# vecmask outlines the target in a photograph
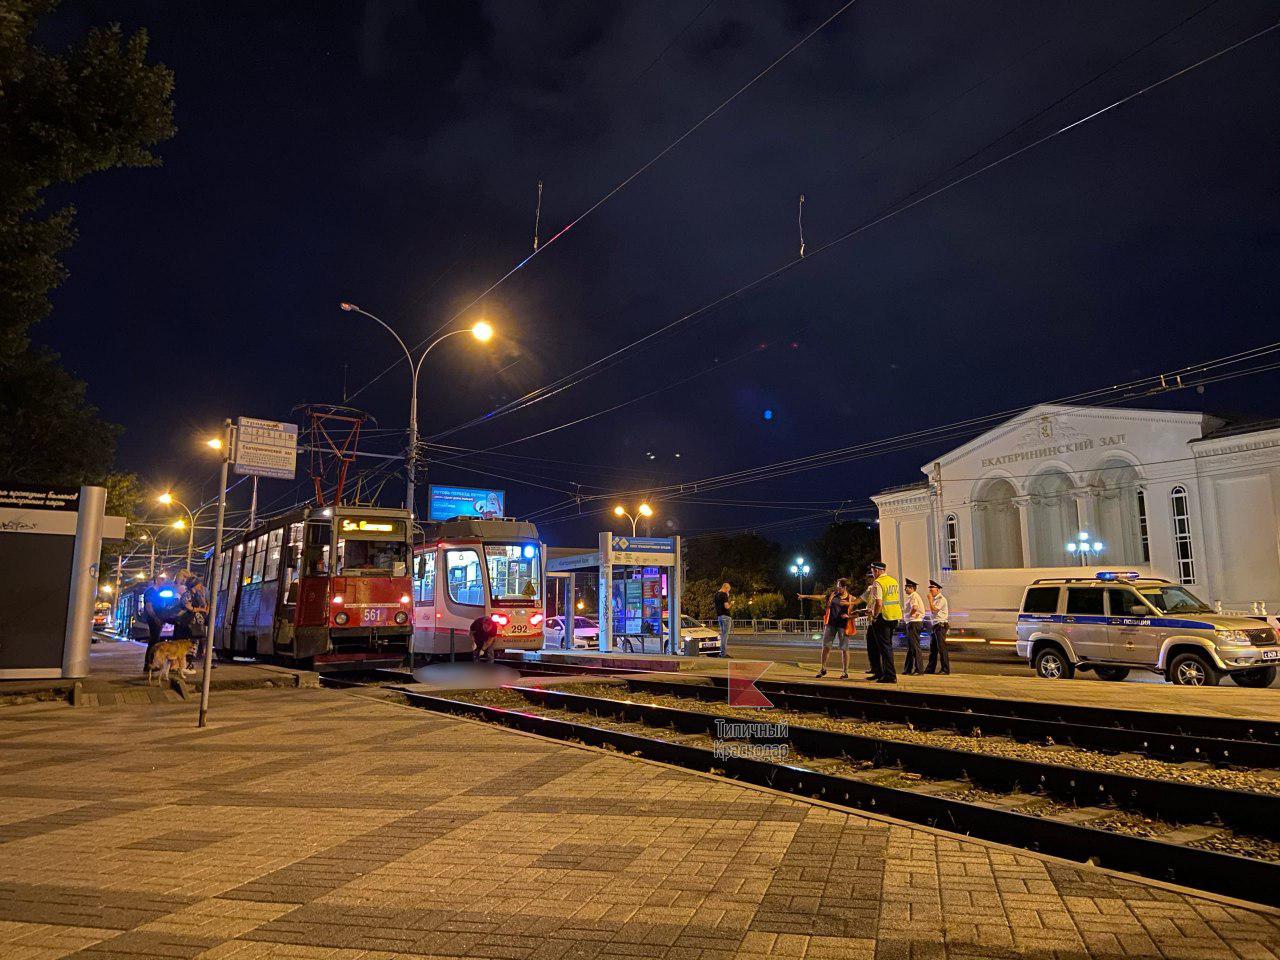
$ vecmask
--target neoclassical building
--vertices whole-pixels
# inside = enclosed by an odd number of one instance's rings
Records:
[[[1205,599],[1235,607],[1265,601],[1269,613],[1280,611],[1280,421],[1234,425],[1204,413],[1041,404],[921,467],[925,482],[887,490],[871,498],[879,509],[882,557],[902,574],[922,582],[925,574],[943,582],[954,570],[1073,566],[1080,562],[1065,546],[1084,533],[1104,546],[1098,564],[1142,567],[1194,587]]]

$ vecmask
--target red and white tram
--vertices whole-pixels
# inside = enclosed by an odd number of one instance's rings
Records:
[[[411,519],[406,510],[371,507],[337,506],[322,508],[307,507],[265,523],[225,548],[219,564],[217,622],[213,635],[215,652],[222,657],[249,656],[304,665],[321,670],[369,668],[398,665],[405,657],[412,632]]]
[[[424,524],[424,540],[415,547],[414,616],[413,651],[436,658],[472,655],[473,645],[468,630],[478,617],[491,617],[498,626],[497,650],[537,650],[543,645],[545,583],[544,550],[534,523],[516,520],[460,518]]]

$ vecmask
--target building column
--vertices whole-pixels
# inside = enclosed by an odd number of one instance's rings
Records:
[[[1031,567],[1031,543],[1029,523],[1029,508],[1032,499],[1028,496],[1017,496],[1011,499],[1018,509],[1019,524],[1022,550],[1022,567]]]
[[[1077,514],[1077,530],[1071,533],[1072,540],[1080,532],[1087,532],[1091,540],[1100,538],[1100,532],[1097,526],[1096,499],[1096,493],[1093,487],[1087,486],[1072,490],[1072,495],[1076,502]]]

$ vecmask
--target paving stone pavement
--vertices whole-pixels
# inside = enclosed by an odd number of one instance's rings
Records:
[[[385,960],[392,957],[476,957],[513,960],[628,957],[703,960],[774,957],[843,960],[977,960],[1159,957],[1165,960],[1249,960],[1280,957],[1280,916],[991,845],[836,810],[717,779],[326,690],[226,692],[215,700],[210,728],[197,732],[190,705],[104,709],[45,704],[0,709],[0,959],[145,958]]]

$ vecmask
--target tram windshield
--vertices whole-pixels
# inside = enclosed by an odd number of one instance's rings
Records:
[[[492,603],[535,605],[540,602],[542,585],[540,544],[486,544],[484,548]]]
[[[345,576],[383,576],[402,577],[407,576],[408,544],[400,540],[369,540],[340,538],[338,542],[338,565],[336,573]]]

